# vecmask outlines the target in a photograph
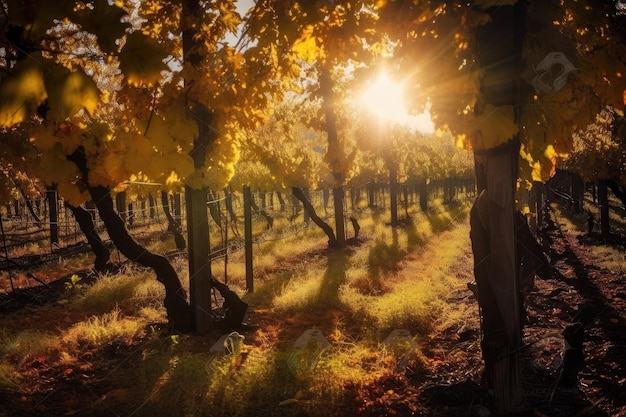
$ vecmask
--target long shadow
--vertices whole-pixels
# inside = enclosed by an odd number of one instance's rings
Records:
[[[316,304],[322,307],[340,307],[341,303],[339,295],[340,288],[346,281],[346,275],[348,268],[348,262],[350,255],[346,249],[339,251],[331,251],[328,255],[326,271],[325,271],[317,298]]]
[[[550,222],[544,229],[544,243],[551,246],[558,240],[562,240],[566,243],[564,252],[552,256],[572,268],[576,274],[575,278],[569,278],[556,271],[553,278],[575,289],[585,301],[581,306],[570,306],[565,299],[560,299],[559,292],[568,291],[561,288],[548,294],[536,294],[535,298],[542,298],[542,300],[530,300],[533,307],[547,306],[558,311],[559,318],[572,323],[569,333],[582,330],[586,341],[597,345],[598,339],[602,343],[601,335],[606,335],[606,339],[616,343],[607,350],[606,356],[616,363],[617,373],[626,367],[624,352],[619,359],[616,346],[623,345],[625,337],[623,319],[594,283],[588,271],[589,267],[578,258],[572,248],[568,245],[562,232],[554,222]],[[566,371],[562,370],[560,375],[556,376],[547,372],[543,372],[532,364],[542,352],[527,345],[523,352],[524,368],[524,409],[515,416],[538,415],[553,417],[585,416],[590,417],[606,417],[610,416],[599,405],[584,398],[577,388],[557,389],[558,384]],[[438,384],[427,388],[422,392],[421,401],[438,416],[464,416],[489,415],[493,405],[491,396],[482,386],[470,378],[454,384]],[[618,383],[617,374],[608,379],[599,375],[593,387],[602,390],[600,398],[610,404],[613,409],[619,410],[624,404],[626,396],[625,388]],[[564,360],[563,368],[570,368],[577,373],[584,362],[575,363],[570,356]],[[555,325],[551,321],[546,329],[539,329],[541,336],[547,337]],[[543,310],[540,314],[550,321],[549,312]],[[587,369],[594,372],[593,364],[589,363]]]
[[[626,367],[626,353],[618,351],[626,344],[626,321],[623,314],[615,308],[613,301],[607,297],[596,283],[593,271],[599,271],[598,267],[584,263],[573,249],[569,240],[557,223],[550,218],[547,226],[547,240],[563,242],[563,250],[554,257],[572,270],[575,277],[570,278],[555,270],[554,278],[574,289],[583,300],[572,313],[570,319],[571,324],[564,333],[566,339],[575,339],[574,348],[580,347],[581,352],[574,361],[567,362],[567,356],[565,356],[561,375],[569,373],[575,378],[586,363],[585,376],[591,379],[594,391],[599,391],[601,400],[618,410],[626,405],[626,386],[618,381],[623,378],[623,371]],[[598,363],[600,359],[594,350],[606,345],[603,363]],[[613,375],[602,374],[607,369],[606,362],[612,362]],[[586,360],[588,356],[592,360]]]

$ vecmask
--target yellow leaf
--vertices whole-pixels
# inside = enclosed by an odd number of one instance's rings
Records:
[[[99,90],[93,79],[81,70],[70,72],[65,68],[59,65],[51,64],[52,71],[47,74],[44,81],[48,95],[48,104],[49,110],[45,117],[49,119],[63,120],[77,113],[80,109],[85,109],[91,116],[97,107],[99,102]]]
[[[310,62],[318,58],[320,54],[320,50],[317,45],[315,37],[313,35],[313,26],[309,25],[302,33],[299,39],[293,45],[292,49],[298,57],[306,61]]]
[[[127,82],[135,86],[156,84],[161,78],[161,71],[167,70],[168,68],[163,61],[167,55],[164,49],[155,41],[139,32],[135,32],[127,36],[125,44],[119,55],[120,67],[126,78]]]
[[[129,14],[116,4],[112,5],[106,0],[93,0],[93,9],[85,7],[72,14],[71,19],[82,26],[83,30],[95,34],[98,39],[98,43],[103,51],[108,52],[114,52],[118,49],[117,41],[125,34],[126,29],[130,27],[130,23],[121,20]]]
[[[518,133],[518,126],[514,119],[514,111],[513,106],[508,105],[496,107],[490,104],[487,104],[482,114],[475,118],[470,124],[468,135],[471,139],[472,147],[477,150],[482,149],[489,149],[508,142],[512,137]]]
[[[40,104],[43,103],[47,96],[43,78],[44,68],[39,62],[34,59],[27,59],[16,65],[13,70],[13,74],[3,79],[0,83],[0,126],[10,126],[22,122],[32,115]]]

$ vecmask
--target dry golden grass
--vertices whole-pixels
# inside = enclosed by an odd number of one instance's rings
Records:
[[[468,204],[448,206],[435,202],[430,213],[411,212],[412,222],[394,229],[384,224],[389,213],[360,216],[361,232],[359,245],[335,252],[325,251],[326,237],[314,225],[283,240],[262,242],[254,247],[255,293],[244,294],[245,273],[243,251],[230,256],[227,271],[228,284],[255,310],[265,309],[269,325],[250,335],[238,353],[224,356],[208,351],[215,337],[172,335],[165,331],[151,330],[150,323],[164,323],[163,288],[151,271],[129,268],[119,274],[102,276],[94,284],[86,285],[63,308],[87,313],[87,317],[59,329],[57,333],[0,332],[0,386],[16,380],[18,385],[25,382],[14,378],[23,363],[36,355],[48,356],[51,365],[62,369],[82,366],[84,351],[102,352],[113,346],[125,347],[116,359],[123,367],[112,364],[102,383],[116,388],[103,397],[108,408],[121,415],[147,416],[180,414],[221,416],[238,415],[264,415],[293,416],[317,410],[315,415],[332,415],[332,409],[344,401],[346,386],[366,386],[407,366],[414,370],[422,369],[424,360],[418,341],[437,329],[464,318],[458,308],[445,304],[447,295],[467,282],[469,235],[467,221]],[[305,318],[304,327],[323,319],[327,311],[335,311],[340,318],[325,326],[331,346],[323,350],[313,344],[310,349],[296,349],[281,334],[287,324],[298,327],[295,317]],[[381,341],[393,328],[407,328],[415,338],[403,345],[384,346]],[[186,260],[181,257],[171,261],[184,286],[189,285]],[[224,267],[222,259],[212,265],[213,274],[223,279]]]

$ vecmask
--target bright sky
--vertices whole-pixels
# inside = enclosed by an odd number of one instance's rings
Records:
[[[428,110],[422,114],[414,115],[409,115],[401,98],[403,94],[402,85],[392,83],[387,77],[382,76],[371,88],[364,93],[362,97],[366,102],[368,106],[372,106],[371,110],[378,113],[383,117],[408,126],[423,133],[430,133],[434,132],[434,127]],[[237,0],[237,10],[241,16],[245,16],[249,9],[254,6],[256,0]],[[239,35],[230,37],[228,40],[233,45],[237,42]]]
[[[434,133],[434,127],[428,109],[423,113],[416,115],[409,115],[402,99],[403,93],[403,86],[390,80],[384,73],[368,89],[363,92],[361,98],[370,109],[374,113],[381,117],[406,126],[424,133]]]

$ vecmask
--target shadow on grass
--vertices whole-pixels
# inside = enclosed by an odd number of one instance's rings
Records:
[[[341,250],[339,251],[329,251],[327,261],[327,266],[320,287],[316,302],[317,306],[324,307],[330,306],[333,307],[339,307],[341,303],[339,296],[340,287],[346,282],[346,275],[348,268],[349,254],[347,250]]]

